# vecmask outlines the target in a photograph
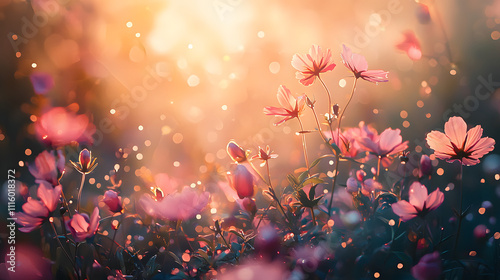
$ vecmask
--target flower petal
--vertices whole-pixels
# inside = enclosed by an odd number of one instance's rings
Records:
[[[452,157],[450,156],[455,154],[455,153],[451,145],[450,138],[449,140],[448,136],[441,132],[437,131],[432,131],[427,134],[426,140],[430,148],[434,150],[437,157],[441,159],[446,159]]]
[[[424,203],[426,200],[428,196],[427,188],[423,185],[418,182],[414,182],[410,187],[409,194],[409,201],[418,211],[422,211],[423,209]]]
[[[408,202],[404,200],[402,200],[392,204],[392,209],[395,214],[399,216],[401,220],[406,222],[407,221],[417,216],[417,211],[413,205],[412,205]]]
[[[467,126],[464,120],[460,117],[450,117],[450,118],[445,124],[444,131],[446,135],[457,148],[462,148],[467,134]]]
[[[441,205],[444,200],[444,194],[438,189],[437,189],[431,193],[427,198],[425,202],[426,208],[430,210],[433,210],[437,208]]]

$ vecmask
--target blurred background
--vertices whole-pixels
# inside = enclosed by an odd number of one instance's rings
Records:
[[[145,172],[169,174],[184,184],[214,181],[230,169],[231,162],[224,149],[231,139],[255,153],[259,146],[269,145],[280,156],[270,164],[277,182],[286,180],[286,174],[304,165],[297,122],[293,120],[276,127],[274,118],[263,114],[264,106],[279,106],[276,96],[278,85],[285,85],[296,95],[304,93],[317,100],[316,107],[321,114],[327,113],[327,102],[324,90],[318,82],[307,88],[299,83],[290,62],[295,53],[305,54],[313,44],[331,49],[337,68],[321,75],[333,96],[333,102],[345,107],[353,82],[352,74],[342,65],[340,54],[343,43],[366,57],[370,68],[388,70],[390,82],[376,85],[361,80],[342,126],[356,126],[361,120],[370,123],[380,132],[389,127],[399,128],[412,153],[432,153],[425,145],[425,134],[434,129],[442,129],[445,121],[452,115],[461,115],[469,125],[482,125],[486,136],[499,140],[500,86],[500,1],[410,1],[392,0],[370,1],[264,1],[220,0],[150,1],[0,0],[0,128],[1,170],[15,169],[20,179],[29,186],[34,183],[26,167],[46,147],[37,140],[33,123],[51,107],[66,107],[90,117],[96,128],[93,145],[70,146],[65,150],[69,159],[76,160],[78,151],[87,146],[98,159],[99,167],[89,177],[89,192],[102,194],[114,169],[122,174],[124,192],[131,193],[141,190],[141,181],[137,177]],[[500,158],[496,149],[479,165],[466,169],[466,192],[479,203],[484,200],[499,200]],[[458,165],[435,161],[437,175],[432,188],[444,188],[456,180]],[[397,47],[409,30],[419,41],[422,57],[415,61]],[[326,153],[317,134],[308,134],[309,159]],[[67,188],[78,187],[79,175],[68,166],[64,181]],[[314,121],[309,111],[304,116],[305,129],[314,129]],[[116,153],[120,148],[128,156],[118,161]]]

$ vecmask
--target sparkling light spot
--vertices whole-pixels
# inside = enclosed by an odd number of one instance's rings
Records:
[[[145,128],[141,125],[139,125],[138,128],[139,131],[141,131]]]
[[[379,112],[379,110],[377,109],[373,109],[373,113],[376,114],[380,113]]]
[[[265,32],[263,31],[259,31],[257,34],[258,37],[260,38],[264,38],[265,36]]]
[[[176,144],[180,144],[183,140],[183,135],[180,133],[175,133],[172,138],[173,142]]]
[[[36,63],[32,63],[31,67],[32,65],[32,68],[36,68],[37,66],[37,64]]]
[[[190,75],[187,81],[187,82],[190,87],[194,87],[198,85],[199,85],[200,81],[199,77],[195,75]]]
[[[200,220],[202,217],[200,214],[197,214],[196,217],[196,219]]]
[[[498,31],[493,31],[491,34],[491,38],[494,40],[496,40],[500,39],[500,32]]]
[[[173,167],[179,167],[180,166],[180,162],[178,161],[174,161],[173,165],[175,166]]]
[[[225,111],[228,109],[228,106],[226,105],[222,105],[221,108],[224,112]]]
[[[114,115],[116,112],[116,110],[114,109],[110,109],[110,114]]]
[[[480,183],[485,183],[485,179],[483,177],[480,181]]]
[[[188,49],[193,49],[193,45],[192,44],[188,44]]]
[[[402,263],[398,263],[397,266],[398,269],[402,269],[403,268],[403,264]]]
[[[495,180],[500,180],[500,174],[495,174]]]
[[[32,153],[33,152],[29,149],[26,149],[25,151],[25,155],[30,156]]]
[[[403,123],[403,127],[408,128],[410,126],[410,122],[405,120]]]
[[[24,166],[24,162],[23,161],[19,161],[18,164],[21,168],[22,167]]]
[[[137,160],[142,160],[143,159],[143,155],[140,153],[139,152],[136,156]]]
[[[379,278],[380,277],[380,273],[379,272],[375,272],[374,274],[374,278]]]
[[[345,87],[347,83],[345,79],[340,79],[339,82],[339,86],[343,88]]]
[[[140,33],[136,33],[135,36],[136,37],[138,38],[142,35]]]
[[[277,62],[271,62],[269,66],[269,69],[272,74],[277,74],[280,70],[280,64]]]
[[[133,26],[133,23],[129,21],[129,22],[126,23],[126,25],[129,29],[130,28]]]
[[[145,140],[144,145],[147,147],[151,146],[151,141],[149,140]]]
[[[132,148],[133,151],[138,151],[138,146],[134,145]]]
[[[417,105],[420,109],[421,108],[424,106],[424,102],[422,100],[418,100],[420,101],[417,101]]]
[[[184,253],[182,256],[182,260],[185,262],[189,262],[191,258],[189,254],[188,253]]]
[[[483,215],[485,213],[486,209],[483,207],[482,207],[478,209],[478,213],[481,215]]]
[[[427,113],[426,116],[426,118],[431,118],[431,113]]]
[[[215,208],[211,208],[210,212],[212,213],[210,214],[216,214],[217,213],[217,209]]]
[[[90,184],[95,184],[95,178],[90,178],[89,181]]]
[[[389,225],[390,226],[394,226],[395,224],[395,222],[392,218],[391,221],[390,219],[388,223]]]
[[[16,57],[19,58],[21,57],[21,52],[16,52]]]
[[[477,255],[477,252],[475,251],[470,251],[469,256],[472,256],[473,257]]]
[[[450,75],[454,76],[455,74],[456,76],[457,72],[455,69],[451,69],[450,71]]]
[[[404,119],[408,117],[408,112],[404,110],[403,109],[400,113],[400,117]]]
[[[328,220],[328,223],[327,223],[329,227],[333,227],[334,225],[335,224],[333,219]]]
[[[436,175],[442,176],[444,173],[444,169],[442,168],[438,168],[436,172],[438,174]]]

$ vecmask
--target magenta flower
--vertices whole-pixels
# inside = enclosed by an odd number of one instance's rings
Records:
[[[300,96],[296,99],[291,93],[290,90],[283,85],[281,85],[278,90],[277,97],[280,104],[283,108],[273,107],[265,107],[263,112],[267,115],[271,115],[283,117],[284,118],[279,121],[274,125],[279,125],[288,120],[299,117],[305,109],[305,95]]]
[[[98,164],[95,157],[93,158],[90,151],[86,149],[83,149],[79,154],[79,161],[76,163],[72,161],[70,161],[73,166],[74,166],[76,170],[83,174],[88,174],[92,172],[96,167]]]
[[[381,70],[368,70],[368,65],[366,59],[361,55],[352,52],[347,46],[343,45],[343,51],[341,55],[344,65],[351,71],[352,71],[356,78],[361,78],[367,81],[376,83],[379,82],[388,82],[388,72]]]
[[[254,181],[253,176],[244,165],[237,165],[235,170],[232,175],[228,173],[227,178],[231,186],[235,189],[237,193],[239,198],[242,199],[246,197],[252,197],[254,194]]]
[[[426,136],[427,144],[434,150],[434,154],[437,158],[451,162],[458,160],[463,165],[469,166],[478,164],[480,161],[479,159],[494,149],[495,140],[488,137],[481,138],[483,131],[480,125],[478,125],[467,131],[467,125],[461,117],[451,117],[445,124],[444,133],[437,131],[432,131]]]
[[[259,151],[258,154],[253,156],[252,159],[259,159],[263,161],[260,166],[264,166],[268,160],[273,159],[278,157],[278,155],[273,153],[270,149],[269,145],[268,147],[267,145],[265,151],[263,148],[259,147]]]
[[[114,213],[117,213],[122,211],[122,203],[121,198],[116,192],[112,190],[107,190],[104,194],[103,200],[102,201],[108,206],[110,211]]]
[[[241,209],[250,213],[254,216],[257,211],[257,209],[255,200],[249,197],[244,198],[235,200]]]
[[[185,187],[181,192],[177,192],[167,195],[160,200],[157,200],[148,194],[143,195],[139,201],[139,203],[147,214],[161,219],[172,220],[186,220],[192,218],[203,210],[208,203],[210,196],[208,192],[199,192],[189,187]]]
[[[364,179],[366,178],[366,174],[367,173],[362,170],[358,170],[355,177],[349,177],[346,183],[347,187],[346,188],[347,191],[351,193],[358,193],[360,190],[362,194],[369,197],[371,193],[372,193],[383,188],[383,186],[378,182],[372,178]]]
[[[408,141],[402,142],[402,138],[400,134],[401,131],[398,129],[394,129],[388,128],[379,135],[375,135],[371,138],[364,138],[360,139],[359,144],[369,152],[379,157],[384,158],[402,152],[408,148]]]
[[[57,156],[52,152],[44,151],[37,156],[33,165],[31,164],[27,166],[31,174],[34,176],[37,183],[41,183],[41,181],[46,181],[55,186],[59,184],[59,180],[63,173],[65,165],[65,159],[62,150],[57,150]]]
[[[78,115],[61,107],[56,107],[41,115],[35,124],[35,129],[39,138],[43,141],[57,147],[69,144],[75,141],[78,142],[92,142],[92,135],[96,130],[95,126],[91,123],[86,115]]]
[[[247,152],[242,148],[235,142],[234,141],[230,141],[227,146],[227,152],[228,154],[234,162],[241,163],[247,160]]]
[[[322,73],[333,70],[336,65],[333,61],[330,48],[323,52],[319,46],[313,44],[309,51],[309,54],[302,55],[296,54],[293,56],[291,64],[297,70],[296,77],[303,85],[307,86],[311,85],[314,81],[316,77],[319,77],[319,74]]]
[[[413,31],[409,30],[405,32],[402,34],[406,37],[405,38],[402,42],[396,45],[396,48],[406,53],[410,59],[414,60],[418,60],[421,59],[422,55],[421,49],[419,41],[415,35]]]
[[[440,255],[437,251],[432,253],[424,255],[420,260],[417,265],[411,268],[411,273],[414,278],[418,280],[435,280],[440,279],[441,273],[442,272]]]
[[[23,232],[30,232],[42,225],[43,223],[58,206],[60,197],[62,191],[62,187],[60,184],[54,188],[47,181],[41,181],[37,191],[37,195],[40,200],[37,200],[29,197],[27,202],[22,206],[23,212],[17,212],[15,215],[17,219],[16,222],[22,226],[19,230]]]
[[[76,242],[81,242],[85,240],[94,236],[98,229],[99,223],[99,211],[98,207],[95,207],[93,212],[90,218],[87,214],[74,214],[71,220],[67,221],[66,226],[71,233]]]
[[[421,178],[424,176],[429,176],[432,174],[433,168],[432,163],[429,157],[430,156],[424,155],[423,154],[420,160],[419,177]]]
[[[402,221],[408,221],[412,219],[417,216],[424,217],[428,212],[433,210],[437,208],[441,205],[444,200],[444,195],[438,188],[429,195],[426,187],[418,182],[414,182],[410,187],[409,194],[409,202],[402,200],[392,204],[392,208],[394,213],[399,216]]]

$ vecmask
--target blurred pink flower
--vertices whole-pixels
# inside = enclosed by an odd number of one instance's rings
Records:
[[[266,279],[273,280],[283,280],[288,279],[289,273],[281,262],[274,262],[252,261],[237,266],[224,272],[218,272],[217,279],[224,280],[262,280]]]
[[[179,183],[174,179],[168,176],[168,174],[164,173],[159,173],[154,176],[154,182],[159,189],[163,192],[163,195],[168,195],[175,192],[179,190]]]
[[[368,65],[366,59],[361,55],[352,52],[347,46],[343,45],[343,51],[341,55],[344,64],[348,69],[352,71],[356,78],[361,78],[367,81],[376,83],[379,82],[388,82],[388,72],[381,70],[368,70]]]
[[[319,74],[322,73],[333,70],[336,65],[333,61],[330,48],[323,52],[320,46],[312,45],[309,51],[309,54],[302,55],[296,54],[293,56],[291,64],[297,70],[296,77],[303,85],[307,86],[311,85],[314,81],[316,77],[319,77]]]
[[[405,39],[400,43],[396,45],[396,48],[406,53],[410,59],[414,60],[418,60],[421,59],[422,55],[421,49],[419,41],[415,35],[413,31],[409,30],[402,33],[405,37]]]
[[[322,131],[325,137],[330,140],[330,143],[335,143],[339,148],[341,152],[341,156],[345,158],[355,158],[361,150],[359,145],[352,136],[352,134],[344,132],[338,132],[338,128],[332,132],[330,131]],[[340,138],[340,142],[339,139],[337,139]],[[333,140],[332,138],[333,135]]]
[[[434,150],[434,154],[437,158],[451,162],[458,160],[464,165],[470,166],[478,164],[480,161],[479,159],[494,149],[495,140],[488,137],[481,138],[483,131],[480,125],[478,125],[467,131],[467,125],[461,117],[451,117],[445,124],[444,130],[445,134],[439,131],[432,131],[427,134],[426,140],[430,148]]]
[[[96,130],[95,126],[91,123],[86,115],[78,115],[62,107],[56,107],[41,115],[35,124],[35,129],[39,139],[53,146],[63,146],[75,141],[78,142],[92,142],[92,135]]]
[[[228,154],[234,162],[241,163],[247,160],[247,152],[239,146],[236,142],[232,141],[231,140],[228,144],[226,149]]]
[[[55,186],[59,184],[59,180],[64,170],[65,164],[65,160],[62,149],[57,151],[57,159],[53,152],[49,152],[45,150],[36,157],[35,160],[34,165],[30,164],[27,166],[30,172],[35,178],[35,180],[38,184],[42,181],[46,181]]]
[[[257,209],[255,200],[252,198],[247,197],[245,198],[236,200],[237,203],[241,209],[250,213],[254,216],[257,211]]]
[[[355,177],[349,177],[346,183],[347,187],[346,190],[351,193],[358,193],[360,190],[362,194],[369,197],[371,193],[376,191],[377,190],[381,190],[383,187],[380,183],[375,180],[371,178],[365,179],[366,178],[366,174],[367,173],[362,170],[358,170]]]
[[[409,202],[402,200],[392,204],[392,209],[394,213],[400,217],[402,221],[408,221],[412,219],[417,216],[424,217],[428,212],[433,210],[437,208],[441,205],[444,200],[444,194],[438,189],[437,189],[429,195],[426,187],[418,182],[414,182],[410,187],[409,194]]]
[[[268,106],[264,108],[264,113],[267,115],[271,115],[285,117],[274,125],[279,125],[288,120],[299,117],[305,109],[305,95],[300,96],[296,99],[291,93],[290,90],[283,85],[281,85],[278,90],[277,97],[280,104],[283,108],[273,107]]]
[[[85,240],[94,236],[98,229],[99,223],[99,211],[98,207],[95,207],[92,214],[90,218],[87,214],[77,214],[79,213],[73,215],[72,219],[66,222],[66,227],[71,233],[76,242],[81,242]]]
[[[247,197],[252,197],[254,194],[254,181],[253,176],[244,165],[237,165],[235,171],[231,174],[228,173],[227,178],[229,183],[236,191],[240,199]]]
[[[186,220],[192,218],[197,214],[199,214],[208,203],[210,194],[206,192],[199,193],[199,192],[189,187],[184,187],[181,192],[175,192],[169,195],[167,195],[160,200],[155,200],[151,195],[147,194],[144,195],[140,198],[139,203],[147,214],[158,218],[170,220]]]
[[[401,131],[398,129],[394,129],[388,128],[379,135],[375,135],[371,138],[367,138],[367,137],[360,139],[359,144],[369,152],[379,157],[384,158],[402,152],[408,148],[408,141],[402,142],[402,138],[400,134]]]
[[[54,86],[54,80],[51,74],[40,72],[35,72],[30,75],[30,80],[32,84],[34,90],[36,94],[45,94],[51,90]]]
[[[419,177],[421,178],[425,176],[429,176],[432,174],[433,168],[432,163],[429,157],[430,156],[424,155],[423,154],[420,160]]]
[[[112,190],[107,190],[104,194],[103,200],[102,201],[108,206],[110,211],[114,213],[117,213],[122,211],[122,205],[121,198],[116,192]]]
[[[437,251],[432,253],[424,255],[420,260],[416,266],[412,267],[411,272],[412,276],[418,280],[435,280],[440,279],[441,273],[442,272],[440,255]]]
[[[37,200],[29,197],[26,203],[22,205],[23,212],[17,212],[15,215],[17,219],[16,222],[24,227],[18,229],[23,232],[30,232],[39,227],[57,207],[59,203],[62,190],[62,185],[59,185],[54,188],[47,181],[41,181],[37,191],[37,195],[40,200]]]
[[[420,3],[417,4],[416,15],[418,19],[421,24],[426,24],[430,22],[431,20],[431,18],[429,8],[427,5]]]
[[[39,280],[56,279],[52,274],[52,265],[51,261],[43,257],[42,249],[39,247],[24,245],[29,242],[19,242],[19,245],[16,242],[14,254],[15,252],[14,260],[9,256],[10,252],[6,249],[4,255],[5,255],[4,260],[6,262],[0,264],[0,279],[5,280]],[[10,269],[14,266],[14,270]]]

